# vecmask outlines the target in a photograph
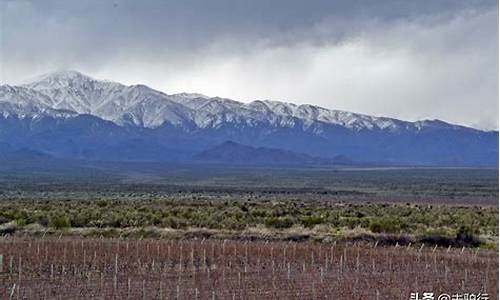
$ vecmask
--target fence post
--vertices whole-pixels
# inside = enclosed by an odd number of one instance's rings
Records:
[[[146,298],[146,293],[145,280],[143,280],[142,284],[142,288],[143,300],[147,299]]]
[[[127,299],[130,299],[131,281],[129,277],[127,280]]]
[[[12,299],[16,288],[16,284],[14,283],[9,296],[9,299]]]

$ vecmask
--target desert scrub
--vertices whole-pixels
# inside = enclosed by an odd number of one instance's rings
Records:
[[[111,199],[107,202],[103,200],[5,200],[0,202],[0,215],[2,223],[15,222],[21,225],[36,223],[42,226],[60,229],[69,227],[84,228],[88,227],[105,228],[125,228],[153,227],[178,229],[191,228],[205,228],[217,230],[229,230],[240,231],[246,228],[261,226],[281,230],[296,226],[300,226],[309,229],[319,226],[354,229],[358,227],[374,233],[397,233],[423,236],[431,232],[446,231],[448,236],[455,238],[461,227],[466,226],[472,230],[475,235],[498,237],[498,207],[493,207],[401,204],[365,203],[337,203],[325,201],[310,201],[297,199],[285,201],[246,201],[222,199],[215,197],[209,199],[189,200],[172,197],[167,199]]]

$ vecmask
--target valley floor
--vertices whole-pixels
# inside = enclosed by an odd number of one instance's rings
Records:
[[[0,299],[350,299],[411,299],[413,293],[433,292],[436,299],[441,294],[487,293],[490,299],[498,299],[498,170],[448,169],[341,170],[335,169],[240,169],[192,166],[151,165],[122,168],[116,165],[91,165],[71,172],[67,165],[58,170],[18,166],[0,165]]]

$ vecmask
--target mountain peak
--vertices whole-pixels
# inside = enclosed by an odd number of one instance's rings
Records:
[[[188,93],[184,92],[182,93],[173,94],[172,96],[176,96],[188,99],[193,99],[200,98],[204,99],[208,99],[212,98],[203,94],[197,93]]]
[[[44,76],[56,77],[63,78],[67,78],[86,77],[90,77],[78,71],[67,69],[61,69],[63,70],[59,70],[44,74],[46,75]]]
[[[31,80],[31,83],[36,83],[42,81],[50,81],[59,80],[57,81],[63,80],[67,81],[72,80],[80,80],[84,79],[89,80],[94,80],[94,79],[80,72],[73,70],[60,70],[52,72],[46,73],[35,78]]]
[[[90,82],[93,82],[97,81],[93,78],[77,71],[71,70],[60,70],[53,72],[47,73],[32,79],[24,85],[25,87],[37,89],[41,90],[45,89],[64,88],[69,86],[84,85]]]

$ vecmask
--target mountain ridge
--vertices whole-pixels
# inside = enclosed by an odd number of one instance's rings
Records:
[[[103,159],[116,158],[127,160],[188,160],[194,155],[229,140],[253,147],[276,148],[322,158],[331,159],[340,155],[354,161],[441,165],[498,165],[498,131],[485,131],[437,120],[426,120],[411,122],[390,118],[372,116],[337,110],[332,110],[308,104],[299,105],[285,102],[262,100],[245,103],[225,98],[186,93],[170,95],[139,84],[127,86],[113,81],[98,80],[75,71],[61,71],[41,76],[36,81],[18,86],[0,85],[0,140],[20,149],[27,148],[56,157],[92,159]]]
[[[144,104],[161,108],[167,105],[168,110],[165,117],[155,121],[143,117],[139,120],[131,118],[136,121],[135,125],[139,125],[151,128],[160,127],[166,120],[176,125],[175,111],[184,110],[182,116],[191,118],[199,127],[208,126],[208,122],[198,121],[202,117],[206,118],[210,115],[225,113],[226,121],[230,121],[243,117],[249,118],[253,121],[266,121],[283,126],[290,126],[295,119],[302,119],[307,126],[316,123],[325,123],[331,125],[338,125],[359,130],[364,129],[393,129],[399,126],[413,126],[417,129],[435,120],[423,120],[414,122],[404,121],[387,117],[377,117],[340,110],[333,110],[309,104],[303,104],[299,105],[286,102],[266,100],[256,100],[249,103],[245,103],[226,98],[205,96],[201,94],[182,93],[169,95],[141,84],[125,85],[108,80],[98,80],[76,71],[66,71],[49,73],[36,78],[39,80],[19,86],[28,91],[41,95],[46,99],[43,103],[51,108],[72,111],[79,114],[91,114],[122,125],[126,116],[142,117],[137,112],[148,108]],[[455,125],[442,121],[445,126],[459,126],[469,128],[461,125]],[[263,114],[267,113],[268,120],[260,118],[259,113]],[[0,100],[6,101],[5,97],[0,96]],[[173,112],[174,115],[167,115]]]

